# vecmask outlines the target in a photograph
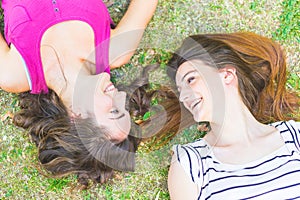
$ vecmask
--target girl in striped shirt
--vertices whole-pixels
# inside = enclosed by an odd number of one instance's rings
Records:
[[[285,56],[280,45],[267,38],[251,33],[241,32],[243,33],[194,35],[187,38],[173,56],[169,63],[170,69],[168,73],[176,82],[180,94],[179,99],[191,113],[196,122],[206,122],[208,131],[204,138],[185,145],[177,145],[173,147],[173,156],[169,172],[168,184],[171,199],[285,199],[300,199],[300,123],[296,122],[299,118],[299,94],[294,91],[286,90],[286,63]]]

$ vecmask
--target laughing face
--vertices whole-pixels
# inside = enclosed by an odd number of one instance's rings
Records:
[[[107,137],[113,142],[118,143],[124,140],[128,136],[130,129],[131,122],[129,112],[125,108],[126,96],[125,92],[118,91],[114,86],[110,80],[110,76],[106,73],[102,73],[100,76],[100,85],[95,94],[94,108],[96,119],[98,124],[106,129],[109,134]]]
[[[184,105],[192,114],[196,122],[205,121],[212,121],[212,105],[211,94],[207,84],[202,73],[200,73],[201,69],[209,70],[212,69],[202,62],[194,60],[195,61],[188,61],[182,64],[178,69],[176,76],[176,83],[178,90],[180,94],[179,99]]]

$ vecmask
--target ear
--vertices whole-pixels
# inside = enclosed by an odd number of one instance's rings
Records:
[[[222,80],[223,80],[226,85],[237,84],[237,81],[236,68],[231,66],[227,66],[219,70],[221,75]]]

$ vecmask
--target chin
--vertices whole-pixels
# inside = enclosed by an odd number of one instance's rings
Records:
[[[203,119],[196,117],[194,117],[194,121],[197,122],[205,121]]]
[[[203,121],[203,117],[200,117],[202,116],[197,113],[196,113],[192,115],[194,116],[193,117],[194,121],[198,122]]]
[[[117,143],[116,144],[123,142],[127,137],[128,139],[129,131],[127,134],[123,132],[121,133],[119,133],[116,135],[111,139],[113,143]]]
[[[193,114],[194,121],[199,122],[207,121],[211,121],[211,118],[206,116],[194,115]]]

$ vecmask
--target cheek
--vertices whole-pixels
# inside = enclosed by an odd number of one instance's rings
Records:
[[[124,118],[117,121],[111,121],[111,123],[108,128],[108,129],[112,131],[110,131],[110,138],[111,138],[119,142],[120,142],[127,138],[129,134],[131,125],[131,121],[128,113],[128,116],[124,117]]]
[[[96,115],[97,116],[99,112],[102,113],[104,112],[107,113],[111,110],[113,103],[111,99],[112,98],[105,97],[107,96],[103,96],[100,98],[95,98],[94,105],[94,111]]]
[[[195,94],[198,93],[202,94],[203,96],[207,98],[210,97],[211,92],[210,89],[204,80],[200,79],[202,80],[197,81],[192,87],[192,89]]]
[[[194,84],[190,86],[190,89],[189,93],[191,96],[198,97],[203,95],[203,86],[199,84]]]
[[[125,112],[125,117],[121,119],[118,121],[117,122],[116,126],[121,133],[124,134],[128,135],[130,131],[131,123],[130,116],[128,112],[126,114]]]
[[[93,114],[96,118],[97,123],[100,125],[104,125],[104,126],[108,123],[109,119],[108,119],[112,106],[112,102],[109,98],[105,98],[103,97],[102,99],[97,101],[98,102],[94,102]]]

